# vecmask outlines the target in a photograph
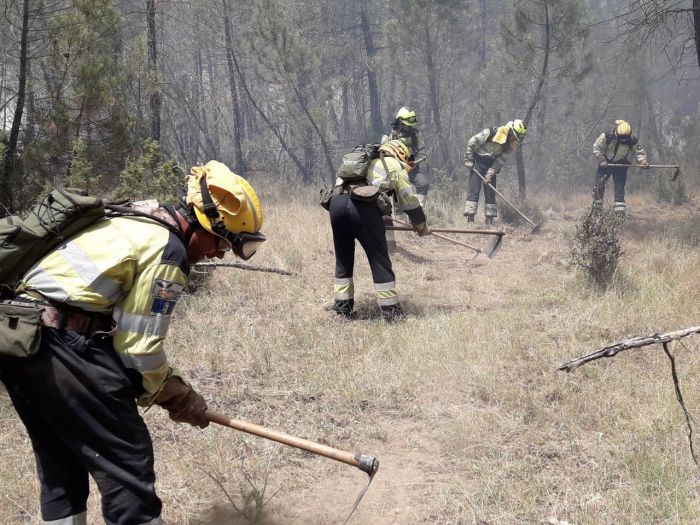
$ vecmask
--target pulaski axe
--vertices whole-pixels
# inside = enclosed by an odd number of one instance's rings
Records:
[[[350,513],[344,523],[348,521],[364,496],[379,467],[379,462],[377,458],[371,455],[343,451],[335,448],[308,440],[272,430],[259,425],[231,418],[222,414],[207,410],[205,414],[207,419],[211,422],[237,430],[241,431],[296,448],[356,467],[369,475],[368,485],[359,494]]]
[[[475,258],[479,253],[483,253],[490,258],[494,258],[501,247],[502,242],[502,238],[505,232],[501,230],[487,230],[465,229],[431,228],[431,235],[468,248],[476,252]],[[484,251],[479,248],[443,235],[436,232],[469,233],[491,235],[494,237]],[[390,221],[403,225],[403,227],[386,226],[385,229],[400,231],[416,231],[409,224],[389,216]]]

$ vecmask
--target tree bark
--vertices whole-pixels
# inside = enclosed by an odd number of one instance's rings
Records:
[[[22,23],[20,47],[18,88],[17,99],[12,125],[8,142],[5,152],[5,160],[1,187],[4,198],[3,206],[0,210],[0,216],[5,217],[13,208],[14,202],[13,185],[11,180],[15,175],[17,148],[26,94],[28,51],[29,2],[29,0],[23,0],[22,15]]]
[[[380,108],[380,97],[376,74],[374,70],[373,60],[376,53],[376,49],[372,37],[369,21],[366,12],[366,4],[363,3],[360,14],[361,24],[367,58],[367,76],[370,106],[370,112],[372,127],[372,131],[374,135],[381,135],[383,127]]]
[[[243,155],[241,133],[241,122],[239,101],[238,88],[235,76],[234,55],[232,36],[232,29],[231,18],[229,13],[228,0],[222,0],[224,12],[224,26],[226,46],[226,51],[229,82],[231,94],[233,126],[234,171],[241,174],[245,173],[245,164]]]
[[[535,108],[540,98],[546,76],[548,64],[550,48],[550,25],[548,5],[548,0],[543,0],[544,18],[544,24],[542,28],[544,32],[544,56],[539,81],[531,102],[529,107],[523,120],[527,126],[529,123]],[[516,162],[518,177],[518,186],[520,199],[524,200],[526,196],[526,178],[522,147],[516,148]]]
[[[156,0],[147,0],[148,51],[148,62],[150,93],[151,125],[151,138],[159,142],[161,138],[161,115],[162,95],[160,91],[158,71],[157,56],[156,25]]]

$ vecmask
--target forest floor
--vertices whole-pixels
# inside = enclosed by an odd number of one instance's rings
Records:
[[[436,238],[396,232],[400,248],[393,258],[401,301],[409,316],[404,322],[389,326],[379,318],[364,252],[357,250],[355,285],[359,320],[346,322],[332,315],[333,249],[327,215],[307,196],[285,201],[279,196],[265,196],[267,244],[251,263],[296,271],[293,277],[218,268],[179,306],[166,348],[171,359],[218,412],[343,449],[377,456],[380,469],[350,522],[371,524],[602,523],[697,523],[700,512],[700,471],[691,460],[683,414],[675,398],[667,357],[657,345],[584,366],[572,375],[554,371],[559,364],[626,338],[698,325],[700,315],[700,207],[695,203],[674,207],[658,205],[645,196],[633,196],[622,235],[624,254],[615,284],[605,292],[593,291],[570,264],[571,236],[590,199],[581,194],[563,202],[550,195],[537,201],[547,220],[539,234],[531,234],[529,226],[507,226],[502,251],[492,260]],[[368,477],[355,468],[214,425],[203,431],[171,423],[163,412],[154,408],[144,415],[154,437],[158,483],[167,524],[342,524]],[[6,523],[38,523],[37,490],[29,444],[4,392],[0,396],[0,513]],[[673,345],[684,395],[691,414],[700,415],[698,336]],[[458,207],[436,201],[427,210],[432,224],[465,226]],[[93,489],[89,523],[98,522],[99,501]],[[465,234],[456,238],[484,246],[489,239]]]

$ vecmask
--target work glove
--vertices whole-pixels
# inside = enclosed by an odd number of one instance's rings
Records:
[[[154,403],[160,406],[168,411],[170,419],[176,422],[189,424],[200,428],[204,428],[208,426],[209,422],[205,415],[207,409],[207,405],[203,397],[190,386],[177,376],[172,376],[165,383],[155,399]]]
[[[420,236],[426,236],[432,234],[432,232],[426,223],[422,223],[418,224],[413,224],[414,229],[418,234]]]
[[[650,167],[649,162],[646,160],[642,160],[640,164],[640,167],[644,169],[649,169]]]
[[[600,159],[599,164],[600,167],[604,167],[607,166],[608,162],[607,160],[603,158],[604,159]]]
[[[474,164],[474,162],[472,161],[466,160],[464,163],[467,169],[470,170],[473,168]]]
[[[489,168],[484,178],[486,183],[491,183],[491,182],[493,178],[496,174],[495,170],[491,168]]]

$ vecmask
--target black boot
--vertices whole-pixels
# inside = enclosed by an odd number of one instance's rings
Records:
[[[466,218],[468,223],[472,223],[475,222],[475,218],[473,214],[464,213],[465,218]]]
[[[356,312],[353,311],[354,306],[354,302],[353,298],[348,300],[336,300],[334,303],[333,310],[337,315],[341,315],[348,319],[356,319]]]
[[[382,317],[385,321],[389,323],[393,323],[404,319],[405,315],[400,305],[396,304],[397,305],[383,306],[380,307]]]

